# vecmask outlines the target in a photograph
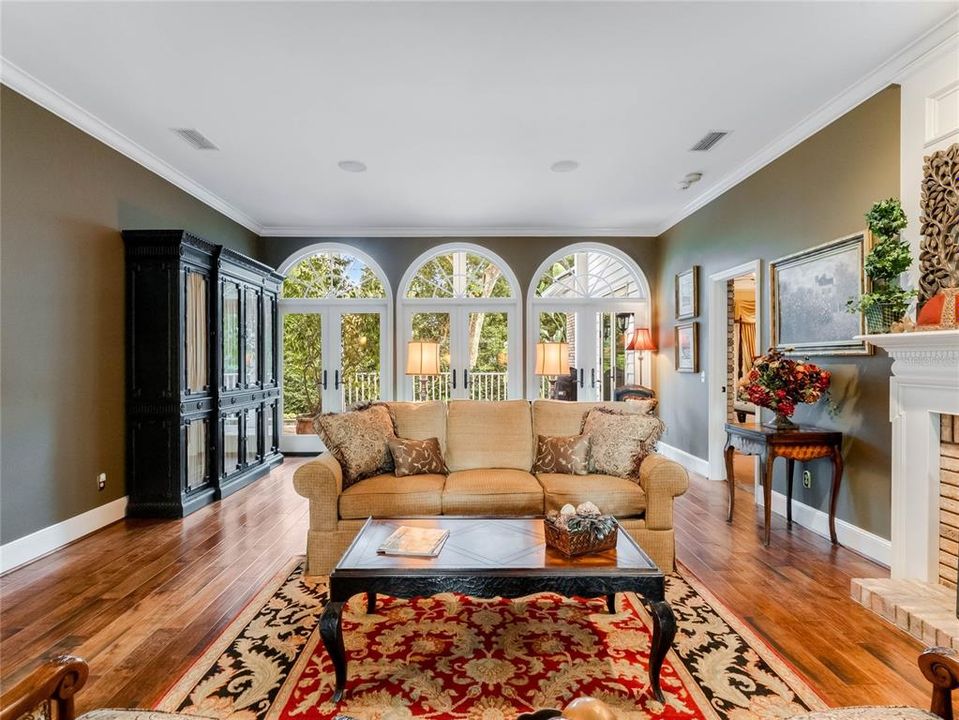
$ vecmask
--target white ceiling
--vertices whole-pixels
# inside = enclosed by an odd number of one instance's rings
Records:
[[[78,2],[54,3],[2,2],[3,80],[262,234],[341,234],[657,233],[888,83],[910,60],[936,41],[956,3],[903,2],[507,3]],[[173,127],[198,128],[222,149],[217,152],[195,151],[169,130]],[[687,150],[708,130],[733,131],[707,154]],[[688,191],[676,190],[676,182],[693,170],[704,177]],[[554,173],[548,167],[563,158],[580,162],[576,172]],[[363,160],[366,173],[343,172],[336,165],[340,160]]]

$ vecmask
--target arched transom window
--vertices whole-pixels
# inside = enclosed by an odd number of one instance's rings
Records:
[[[500,265],[486,256],[464,250],[456,250],[432,257],[422,264],[409,281],[406,292],[406,299],[496,298],[513,298],[513,290]]]
[[[386,290],[378,272],[362,259],[351,253],[335,251],[321,251],[304,257],[294,264],[287,272],[282,291],[283,298],[335,299],[386,298]]]
[[[535,292],[536,296],[542,298],[598,299],[611,298],[646,298],[648,289],[635,264],[613,255],[608,251],[584,249],[559,256],[549,262],[547,269],[539,276]]]

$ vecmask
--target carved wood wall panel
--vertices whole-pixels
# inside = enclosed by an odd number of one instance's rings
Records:
[[[923,179],[921,191],[919,304],[921,305],[944,288],[959,287],[959,142],[945,149],[931,154],[924,159]]]

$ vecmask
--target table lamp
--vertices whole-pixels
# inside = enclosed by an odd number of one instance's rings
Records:
[[[440,343],[427,341],[408,341],[408,347],[406,369],[405,375],[418,376],[420,387],[420,400],[424,399],[427,394],[429,376],[438,376],[440,372]]]

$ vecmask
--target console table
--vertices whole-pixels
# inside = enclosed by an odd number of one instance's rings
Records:
[[[809,426],[799,426],[794,429],[783,430],[756,423],[727,423],[725,427],[727,438],[724,452],[728,490],[728,507],[727,522],[732,522],[735,499],[735,477],[733,469],[733,459],[735,451],[747,455],[758,455],[760,460],[764,502],[764,545],[770,545],[771,500],[774,462],[777,457],[787,458],[787,524],[792,525],[792,490],[795,461],[804,462],[821,458],[831,458],[833,467],[829,513],[830,538],[833,544],[838,544],[835,527],[836,505],[843,472],[842,447],[842,433]]]

